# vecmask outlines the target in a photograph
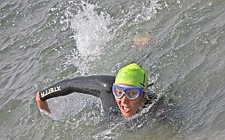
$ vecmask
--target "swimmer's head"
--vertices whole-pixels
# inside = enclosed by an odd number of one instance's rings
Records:
[[[138,65],[135,63],[131,63],[133,64],[130,64],[126,66],[121,68],[117,74],[115,81],[115,84],[123,84],[135,86],[140,87],[146,87],[148,84],[148,80],[146,72]]]
[[[119,108],[121,112],[124,117],[129,117],[135,114],[143,105],[146,101],[146,97],[145,95],[148,93],[143,89],[148,85],[148,80],[147,76],[145,72],[140,66],[135,63],[133,63],[121,68],[118,73],[115,79],[115,82],[112,88],[115,99]],[[145,93],[146,93],[146,94],[142,94]]]

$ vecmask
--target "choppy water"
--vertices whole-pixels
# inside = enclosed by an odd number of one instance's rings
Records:
[[[119,139],[123,140],[136,139],[181,140],[220,140],[225,139],[225,42],[225,0],[152,0],[148,1],[138,0],[88,1],[68,0],[64,1],[58,0],[51,1],[35,0],[1,0],[0,5],[0,99],[0,139],[4,140],[13,139],[47,139],[72,139]],[[160,112],[167,112],[163,117],[159,114],[150,113],[142,118],[128,120],[118,117],[103,118],[99,99],[78,94],[71,95],[57,99],[48,100],[53,114],[53,119],[46,116],[38,110],[35,100],[35,92],[56,82],[63,79],[80,75],[101,74],[114,74],[122,65],[135,61],[142,65],[147,71],[151,80],[156,80],[161,84],[161,88],[165,90],[165,106],[169,106]]]

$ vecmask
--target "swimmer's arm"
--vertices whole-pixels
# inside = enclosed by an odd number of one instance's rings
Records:
[[[44,101],[50,98],[67,95],[71,93],[75,92],[92,95],[98,97],[100,96],[101,91],[108,90],[110,90],[113,82],[114,80],[114,76],[102,75],[96,75],[92,76],[84,76],[78,77],[71,79],[67,79],[57,83],[39,92],[39,94],[41,101]]]
[[[102,91],[111,90],[111,86],[113,82],[115,77],[114,76],[102,75],[96,75],[92,76],[84,76],[78,77],[71,79],[67,79],[59,82],[43,90],[38,92],[36,98],[39,108],[45,110],[46,112],[50,112],[48,108],[46,100],[52,98],[60,96],[64,96],[74,92],[77,92],[92,95],[98,97],[100,97],[100,93],[101,95]]]
[[[104,93],[107,91],[111,91],[111,88],[113,83],[115,79],[115,76],[103,75],[95,75],[93,76],[86,76],[78,77],[71,79],[67,79],[57,83],[41,91],[37,92],[36,99],[37,103],[39,108],[43,110],[47,113],[49,114],[50,112],[50,108],[49,110],[47,102],[46,100],[52,98],[60,96],[64,96],[74,92],[77,92],[92,95],[98,97],[105,98],[102,96],[106,96]]]

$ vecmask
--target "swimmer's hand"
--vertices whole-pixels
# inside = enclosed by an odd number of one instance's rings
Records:
[[[51,114],[49,113],[51,113],[47,103],[46,101],[41,101],[39,94],[39,92],[37,92],[36,99],[36,101],[38,105],[39,109],[42,109],[40,110],[45,111],[43,112],[49,115]]]

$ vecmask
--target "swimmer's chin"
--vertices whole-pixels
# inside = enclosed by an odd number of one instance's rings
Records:
[[[133,116],[134,114],[127,112],[121,112],[124,117],[128,118]]]

